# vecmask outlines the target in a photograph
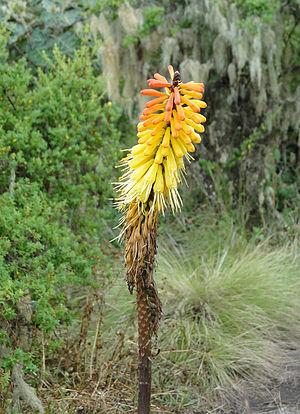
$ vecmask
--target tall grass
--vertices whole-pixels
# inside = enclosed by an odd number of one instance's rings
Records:
[[[228,222],[222,222],[212,228],[204,226],[204,232],[199,228],[187,238],[187,234],[182,235],[183,243],[163,242],[160,250],[157,280],[161,280],[160,289],[163,300],[165,316],[160,335],[160,343],[164,353],[164,357],[188,373],[186,381],[192,385],[194,396],[198,403],[213,391],[221,390],[237,383],[240,379],[265,380],[273,376],[286,355],[286,350],[300,334],[300,258],[294,256],[292,246],[278,247],[270,247],[270,238],[257,244],[255,240],[247,241],[245,235],[241,234]]]

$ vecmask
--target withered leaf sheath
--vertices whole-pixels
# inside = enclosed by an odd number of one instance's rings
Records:
[[[142,213],[138,208],[137,203],[132,203],[127,213],[126,239],[125,252],[125,258],[127,269],[127,280],[130,293],[137,286],[137,302],[139,310],[138,315],[139,321],[139,345],[142,355],[153,335],[157,333],[159,320],[161,313],[161,306],[155,282],[153,278],[153,269],[156,250],[157,218],[157,212],[147,206]]]

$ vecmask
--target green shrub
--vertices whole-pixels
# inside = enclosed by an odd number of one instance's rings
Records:
[[[13,32],[8,40],[10,55],[11,59],[17,59],[22,56],[26,56],[27,61],[33,69],[41,66],[46,67],[47,63],[43,57],[42,52],[44,49],[48,55],[52,55],[52,50],[55,44],[58,45],[59,49],[69,56],[73,56],[73,51],[80,46],[80,38],[78,35],[78,23],[84,20],[84,11],[85,7],[84,2],[68,0],[63,1],[57,0],[36,0],[18,1],[3,0],[0,10],[0,20],[6,22],[6,26]]]
[[[7,329],[0,334],[1,342],[11,346],[16,324],[20,317],[18,305],[24,296],[29,295],[32,317],[29,324],[43,330],[45,334],[56,328],[72,321],[73,313],[68,304],[68,296],[74,285],[93,285],[100,272],[96,269],[103,256],[100,247],[104,237],[105,221],[111,215],[108,200],[111,195],[110,183],[112,179],[123,125],[121,110],[106,100],[103,79],[95,71],[93,65],[94,60],[88,48],[84,46],[74,54],[74,58],[67,58],[55,47],[52,60],[45,56],[49,69],[45,74],[40,68],[35,76],[27,67],[24,59],[10,64],[6,47],[8,33],[2,28],[0,34],[0,231],[0,317]],[[14,338],[14,347],[18,347],[19,338]],[[106,272],[103,263],[100,271]]]

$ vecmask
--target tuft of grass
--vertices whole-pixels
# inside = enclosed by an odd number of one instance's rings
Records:
[[[183,407],[190,402],[200,405],[207,399],[211,400],[215,393],[233,386],[241,379],[268,381],[276,374],[276,369],[285,358],[287,348],[300,335],[300,279],[299,275],[300,261],[293,252],[292,246],[280,247],[270,246],[270,238],[257,244],[253,239],[249,242],[244,235],[239,234],[230,223],[221,222],[214,226],[204,226],[189,234],[182,234],[183,244],[174,241],[161,244],[157,274],[165,317],[160,330],[160,343],[164,360],[173,368],[168,380],[172,388],[183,389],[183,385],[190,385],[185,394]],[[159,388],[165,390],[166,384],[158,382]]]

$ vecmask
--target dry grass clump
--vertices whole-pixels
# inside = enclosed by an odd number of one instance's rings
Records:
[[[179,243],[173,249],[170,243],[165,243],[159,261],[158,272],[161,277],[160,289],[162,294],[165,317],[160,338],[160,345],[167,360],[173,364],[179,378],[178,385],[184,382],[190,385],[186,398],[196,404],[202,405],[218,394],[237,384],[242,378],[267,382],[274,377],[280,365],[286,358],[286,350],[300,333],[300,280],[299,276],[300,258],[294,255],[291,246],[270,248],[269,239],[257,244],[249,242],[232,228],[228,231],[212,232],[196,233],[190,238],[191,242],[183,247]]]

